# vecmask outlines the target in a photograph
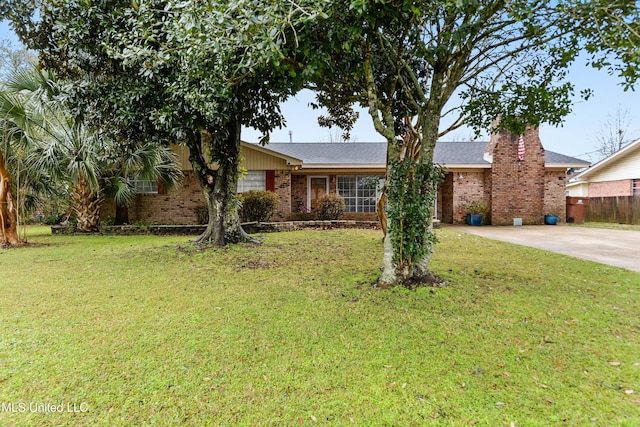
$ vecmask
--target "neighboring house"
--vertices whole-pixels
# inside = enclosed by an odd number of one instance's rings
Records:
[[[640,195],[640,138],[620,150],[573,177],[567,186],[568,194],[572,196],[593,198],[600,197],[635,196]]]
[[[446,223],[463,223],[465,219],[464,205],[471,201],[482,200],[489,206],[488,222],[497,225],[513,224],[513,218],[522,218],[524,224],[543,224],[545,214],[556,214],[564,221],[566,206],[565,189],[567,169],[586,167],[590,164],[581,160],[544,150],[536,128],[528,128],[523,136],[524,158],[519,160],[519,138],[507,132],[493,135],[489,142],[437,142],[433,161],[443,166],[446,172],[444,181],[439,185],[435,217]],[[247,172],[238,182],[238,191],[259,190],[273,191],[281,196],[275,220],[287,220],[298,213],[314,209],[319,198],[326,193],[338,193],[346,200],[346,219],[375,219],[377,202],[386,171],[386,143],[284,143],[270,144],[265,147],[242,142],[242,166]],[[141,194],[129,209],[129,216],[132,222],[155,223],[193,223],[197,221],[196,211],[204,206],[204,199],[188,161],[188,153],[183,149],[177,149],[185,174],[184,185],[168,194]]]

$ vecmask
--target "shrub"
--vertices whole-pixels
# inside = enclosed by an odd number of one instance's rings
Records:
[[[279,200],[278,194],[268,191],[257,191],[253,190],[241,194],[238,197],[241,203],[240,214],[240,218],[242,222],[251,222],[255,221],[260,222],[266,222],[270,221],[274,213],[276,212]]]
[[[464,206],[465,213],[470,214],[486,214],[488,209],[487,205],[483,202],[478,200],[477,201],[473,201],[468,203]]]
[[[316,212],[318,220],[336,220],[340,218],[343,214],[345,209],[345,203],[343,198],[337,194],[333,193],[331,194],[327,194],[323,196],[318,200],[317,205]]]
[[[53,225],[61,223],[62,216],[56,213],[53,213],[46,216],[42,219],[42,223],[46,225]]]

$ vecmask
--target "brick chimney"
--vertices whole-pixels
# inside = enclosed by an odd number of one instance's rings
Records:
[[[503,131],[492,135],[485,151],[485,159],[492,163],[491,176],[491,224],[496,225],[513,225],[513,218],[522,218],[524,224],[544,224],[544,218],[545,164],[545,152],[539,137],[539,128],[532,126],[528,126],[523,135],[525,151],[523,161],[518,158],[519,135],[515,135],[508,131]]]

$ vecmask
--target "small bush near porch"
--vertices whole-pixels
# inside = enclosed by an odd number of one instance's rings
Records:
[[[267,235],[262,246],[240,246],[200,251],[185,243],[185,237],[51,236],[43,233],[30,237],[31,247],[0,251],[2,294],[0,301],[0,424],[25,426],[86,425],[429,425],[640,425],[640,274],[441,229],[432,268],[450,286],[435,288],[378,290],[370,287],[380,263],[381,232],[356,230],[293,232]]]

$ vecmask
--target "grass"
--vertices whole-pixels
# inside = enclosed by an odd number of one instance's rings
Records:
[[[51,236],[36,228],[29,247],[0,251],[2,298],[0,302],[0,424],[26,426],[235,425],[327,425],[640,426],[640,274],[621,269],[442,229],[432,263],[433,271],[450,284],[442,288],[380,290],[369,286],[378,270],[381,247],[379,232],[359,230],[292,232],[266,235],[263,246],[238,246],[197,252],[183,237]],[[45,405],[62,405],[63,413],[52,412]]]
[[[596,222],[587,222],[580,224],[572,224],[572,226],[592,228],[598,228],[618,230],[623,230],[640,231],[640,225],[634,224],[609,223]]]

